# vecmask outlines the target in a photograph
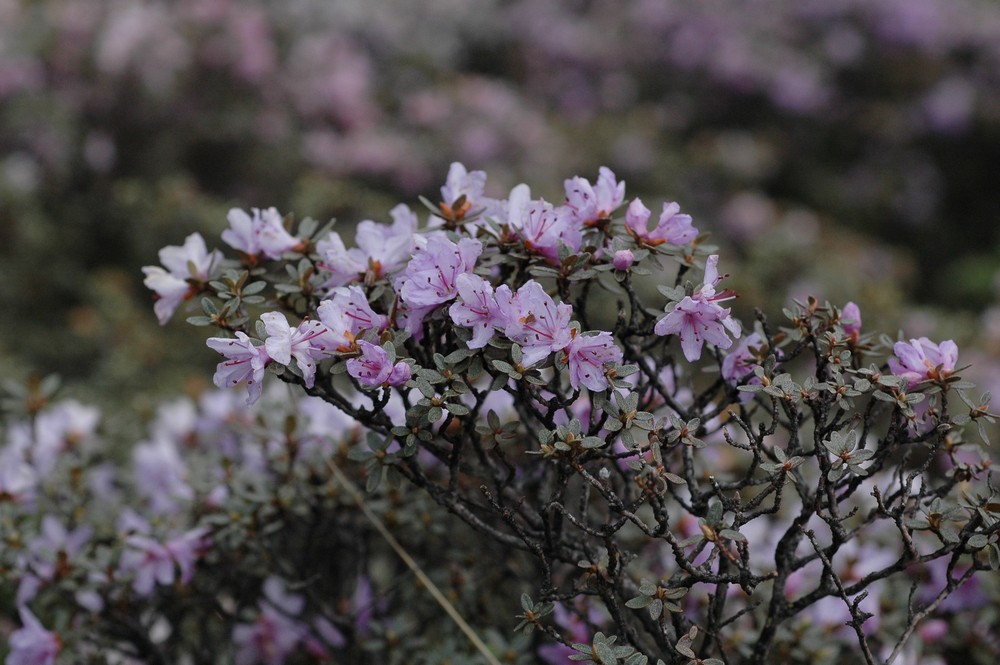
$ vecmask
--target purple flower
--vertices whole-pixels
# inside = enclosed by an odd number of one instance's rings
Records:
[[[441,189],[442,201],[439,206],[446,219],[455,220],[461,220],[478,201],[482,197],[487,177],[485,172],[481,171],[468,172],[465,166],[458,162],[454,162],[450,166],[445,185]]]
[[[172,513],[177,510],[179,502],[186,502],[192,500],[194,494],[187,482],[188,471],[178,450],[176,443],[160,435],[152,441],[139,444],[133,450],[133,470],[139,492],[150,500],[152,510],[157,513]]]
[[[612,261],[612,264],[615,269],[619,271],[625,271],[630,269],[634,262],[634,255],[632,251],[627,249],[615,251]]]
[[[300,244],[300,240],[288,233],[285,229],[281,215],[274,207],[264,210],[252,209],[252,219],[245,211],[235,208],[230,210],[227,216],[230,228],[222,232],[222,240],[235,249],[252,258],[262,255],[268,259],[277,259]]]
[[[958,354],[957,345],[951,340],[947,340],[937,345],[925,337],[911,339],[909,343],[903,342],[896,342],[893,348],[896,357],[889,359],[888,363],[891,373],[906,379],[910,389],[925,380],[940,381],[954,373]]]
[[[727,349],[733,344],[727,334],[727,330],[735,337],[739,337],[741,333],[740,325],[730,314],[730,309],[722,307],[717,303],[735,296],[727,290],[716,294],[715,287],[721,279],[718,275],[717,268],[718,255],[712,255],[707,260],[704,284],[690,296],[686,296],[664,317],[657,322],[653,332],[661,336],[674,334],[679,335],[684,356],[690,363],[700,359],[703,344],[707,342],[722,349]]]
[[[840,321],[842,327],[844,331],[853,342],[857,342],[860,336],[862,323],[861,315],[859,307],[852,301],[847,303],[842,310]]]
[[[460,299],[451,305],[449,313],[453,322],[457,325],[474,329],[473,338],[467,343],[470,349],[483,348],[493,336],[496,328],[505,328],[508,322],[504,312],[498,304],[492,285],[484,279],[473,273],[467,273],[459,276],[456,283]],[[510,300],[510,290],[505,284],[497,289]]]
[[[54,633],[45,629],[42,625],[26,606],[21,606],[19,612],[23,626],[10,636],[9,647],[9,652],[5,661],[6,665],[54,665],[56,657],[62,647],[59,637]]]
[[[604,369],[606,363],[620,363],[623,358],[623,353],[614,343],[611,333],[602,331],[592,335],[575,335],[566,350],[571,385],[576,391],[581,383],[593,392],[606,390],[609,385]]]
[[[399,281],[397,290],[402,300],[412,308],[424,307],[443,304],[455,298],[458,292],[457,279],[459,275],[472,272],[483,248],[478,240],[463,237],[457,244],[441,236],[433,236],[427,239],[426,247],[418,249],[415,256],[410,260]]]
[[[698,234],[698,230],[692,226],[692,221],[689,215],[679,213],[680,209],[679,204],[672,202],[665,202],[656,227],[651,230],[648,229],[648,221],[652,212],[644,206],[640,199],[636,197],[628,208],[625,216],[626,230],[639,244],[654,247],[664,243],[675,245],[686,245],[696,238]]]
[[[391,386],[399,386],[405,384],[410,379],[411,371],[408,364],[402,361],[393,364],[384,348],[359,339],[357,344],[362,356],[358,358],[353,358],[347,361],[348,374],[358,380],[361,385],[368,388],[373,388],[386,385]]]
[[[39,582],[51,580],[68,569],[71,561],[91,537],[92,529],[88,524],[69,531],[58,518],[52,515],[44,515],[41,525],[41,534],[32,540],[28,549],[30,566],[33,573],[22,577],[22,583],[19,587],[17,599],[18,604],[23,604],[29,601],[37,590]]]
[[[260,613],[253,624],[238,624],[233,630],[233,641],[236,647],[235,662],[239,665],[252,665],[260,663],[267,665],[282,665],[286,659],[306,637],[308,633],[307,627],[295,618],[304,608],[305,600],[301,595],[288,593],[282,580],[273,576],[266,579],[263,587],[264,597],[260,602]]]
[[[218,364],[213,380],[215,385],[220,388],[227,387],[231,388],[245,382],[248,390],[247,404],[251,405],[259,399],[262,393],[262,382],[266,365],[271,361],[266,348],[255,346],[245,333],[236,331],[236,338],[208,338],[207,345],[227,358]]]
[[[556,208],[544,200],[530,202],[524,206],[520,228],[520,234],[527,249],[554,261],[558,259],[558,250],[560,241],[575,251],[579,250],[582,244],[582,238],[580,226],[571,217],[569,208],[564,206]]]
[[[31,455],[31,461],[40,475],[45,476],[51,472],[61,454],[67,450],[80,445],[92,438],[100,418],[100,413],[97,408],[85,406],[74,400],[66,400],[39,414],[35,421],[34,442]]]
[[[206,537],[207,529],[203,528],[195,528],[171,539],[164,544],[165,549],[176,564],[180,572],[180,582],[186,584],[190,582],[194,572],[194,564],[207,548],[209,541]]]
[[[608,218],[624,201],[625,183],[616,181],[615,174],[606,167],[600,167],[597,182],[593,185],[587,180],[578,176],[565,181],[566,206],[570,211],[570,218],[578,227],[591,225],[600,220]]]
[[[328,289],[345,285],[368,275],[375,280],[396,272],[410,260],[416,247],[414,234],[418,224],[417,216],[404,204],[399,204],[389,212],[394,221],[391,226],[367,220],[358,223],[355,235],[356,248],[347,249],[339,234],[332,232],[317,244],[317,252],[324,258],[320,267],[331,274],[322,287]]]
[[[411,258],[415,249],[414,235],[418,225],[417,215],[405,204],[399,204],[389,211],[394,223],[390,226],[376,223],[370,220],[366,220],[359,223],[356,230],[355,239],[359,251],[363,253],[366,263],[376,278],[395,272],[404,266]]]
[[[165,324],[180,305],[198,292],[199,284],[209,281],[213,276],[223,257],[217,249],[209,253],[204,240],[200,234],[194,233],[187,237],[183,246],[166,246],[159,251],[159,258],[166,270],[157,266],[146,266],[141,269],[145,275],[144,283],[146,287],[154,291],[157,299],[154,305],[154,310],[161,325]]]
[[[751,352],[751,348],[761,347],[763,340],[759,333],[755,332],[741,340],[737,347],[728,353],[724,359],[721,368],[721,375],[727,381],[733,384],[737,383],[759,363],[757,357]]]
[[[382,332],[388,324],[386,317],[377,313],[372,309],[364,292],[359,286],[335,288],[332,293],[333,299],[321,301],[317,311],[320,320],[330,332],[334,350],[338,352],[352,352],[355,348],[355,339],[366,331]]]
[[[365,273],[368,267],[368,263],[360,250],[347,248],[338,232],[330,232],[324,239],[317,242],[316,251],[322,258],[319,267],[330,274],[322,286],[323,290],[345,285],[356,280]]]
[[[265,342],[265,349],[272,360],[286,366],[294,359],[302,374],[305,386],[310,389],[314,383],[316,368],[316,361],[330,356],[338,346],[338,339],[322,322],[314,320],[303,320],[295,329],[289,325],[284,315],[278,312],[266,312],[260,316],[268,336]]]
[[[119,563],[119,568],[122,573],[133,575],[132,589],[140,596],[147,596],[151,594],[157,584],[164,585],[173,584],[175,577],[175,564],[170,552],[160,543],[149,536],[138,534],[133,534],[125,538],[126,548],[123,552]]]
[[[498,302],[503,315],[509,321],[504,333],[508,338],[522,346],[524,351],[522,363],[526,367],[536,364],[551,353],[565,348],[572,341],[572,334],[569,326],[572,308],[569,304],[561,303],[557,305],[538,282],[530,280],[520,287],[512,299],[507,302]]]

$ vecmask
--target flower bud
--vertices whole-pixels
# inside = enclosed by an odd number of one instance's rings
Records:
[[[625,271],[630,268],[634,261],[634,255],[632,251],[627,249],[616,251],[612,262],[615,269],[621,271]]]

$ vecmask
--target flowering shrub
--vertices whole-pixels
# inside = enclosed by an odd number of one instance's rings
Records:
[[[141,662],[272,663],[321,661],[436,662],[461,656],[490,662],[575,661],[600,663],[931,662],[954,648],[941,623],[971,611],[973,619],[952,624],[968,640],[957,648],[988,663],[990,647],[969,639],[996,619],[974,613],[989,601],[1000,563],[1000,506],[980,444],[988,444],[989,394],[974,398],[952,341],[898,341],[865,331],[858,306],[798,301],[778,321],[762,312],[743,322],[733,313],[716,252],[676,203],[668,202],[652,231],[649,210],[605,167],[595,181],[566,179],[564,203],[549,204],[519,184],[504,200],[484,196],[485,174],[455,163],[424,219],[405,205],[392,209],[392,225],[363,221],[352,249],[332,226],[267,211],[232,211],[222,239],[234,252],[228,259],[197,236],[160,252],[163,266],[144,269],[161,323],[185,308],[190,323],[218,330],[207,344],[220,355],[213,381],[222,391],[163,407],[146,441],[134,446],[130,475],[102,460],[94,413],[73,402],[45,408],[46,386],[19,398],[28,417],[8,423],[0,479],[5,534],[4,571],[17,585],[14,603],[22,622],[12,635],[8,663],[112,653]],[[396,604],[373,598],[369,561],[385,561],[385,541],[436,592],[421,563],[450,587],[452,600],[438,596],[472,646],[414,590]],[[467,560],[490,581],[460,581],[457,561]],[[390,534],[369,503],[397,528]],[[353,494],[363,483],[371,498]]]

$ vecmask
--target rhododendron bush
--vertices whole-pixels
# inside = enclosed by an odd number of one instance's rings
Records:
[[[485,174],[454,163],[438,196],[391,209],[391,222],[360,221],[352,243],[333,226],[267,209],[231,210],[220,251],[197,234],[160,251],[160,263],[144,269],[161,324],[178,315],[210,330],[218,391],[164,405],[124,466],[102,446],[97,411],[72,401],[51,402],[49,383],[12,392],[0,468],[4,579],[12,584],[8,662],[289,663],[309,662],[784,663],[933,663],[960,654],[987,662],[996,617],[987,610],[1000,566],[1000,503],[990,479],[989,398],[961,377],[959,350],[952,340],[896,339],[865,329],[860,307],[807,300],[740,320],[721,257],[678,202],[629,200],[612,170],[566,180],[563,201],[545,201],[520,184],[501,200],[484,195]]]

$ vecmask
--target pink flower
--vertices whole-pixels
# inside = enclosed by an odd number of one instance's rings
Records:
[[[132,534],[125,539],[126,548],[123,552],[119,564],[119,568],[122,573],[134,575],[132,586],[133,590],[141,596],[147,596],[151,594],[157,584],[164,585],[173,584],[175,577],[175,568],[174,561],[169,551],[159,542],[148,536],[137,534]]]
[[[457,325],[474,329],[473,338],[467,343],[470,349],[483,348],[493,336],[496,328],[506,328],[507,318],[498,304],[492,285],[481,277],[472,273],[467,273],[459,276],[456,283],[460,299],[451,305],[449,311],[452,321]],[[510,296],[510,288],[503,284],[497,291]]]
[[[608,218],[624,201],[625,183],[616,181],[615,174],[606,167],[600,167],[597,182],[593,185],[584,178],[577,176],[564,182],[566,198],[571,220],[578,226],[591,225],[599,220]]]
[[[750,349],[762,346],[765,342],[759,333],[755,332],[741,340],[737,347],[729,352],[723,360],[721,367],[721,375],[728,382],[733,385],[737,384],[744,377],[759,363],[757,358]],[[745,404],[753,399],[753,392],[740,392],[740,401]],[[749,380],[748,385],[756,385],[760,383],[760,379],[755,376]]]
[[[568,304],[561,303],[557,305],[538,282],[530,280],[519,288],[517,292],[509,302],[498,302],[504,317],[509,321],[504,332],[506,336],[523,347],[523,366],[528,367],[537,363],[553,352],[564,349],[573,339],[569,325],[573,308]]]
[[[188,470],[174,441],[159,435],[151,441],[139,444],[133,450],[133,467],[138,491],[150,500],[152,510],[157,513],[175,513],[180,503],[190,501],[195,494],[187,482]]]
[[[441,236],[433,236],[427,239],[426,247],[418,250],[405,269],[398,284],[398,292],[402,300],[412,308],[416,308],[443,304],[455,298],[458,292],[457,279],[459,275],[473,271],[476,261],[482,252],[483,246],[478,240],[463,237],[457,244]]]
[[[485,172],[481,171],[468,172],[465,166],[457,161],[450,165],[446,183],[441,189],[442,202],[438,205],[445,217],[451,220],[461,220],[479,201],[482,197],[487,177]]]
[[[245,333],[236,331],[236,338],[208,338],[207,345],[227,358],[218,364],[213,380],[217,388],[233,387],[245,382],[248,389],[247,405],[251,405],[259,399],[262,393],[262,383],[265,367],[272,360],[264,347],[256,347]]]
[[[348,374],[356,379],[364,387],[373,388],[383,386],[399,386],[405,384],[411,378],[411,371],[408,364],[402,361],[393,364],[384,348],[359,339],[357,344],[362,356],[358,358],[353,358],[347,361]]]
[[[648,221],[652,212],[644,206],[640,199],[636,198],[632,202],[627,210],[625,218],[626,230],[640,245],[655,246],[665,243],[676,245],[686,245],[695,239],[698,235],[698,230],[692,226],[692,221],[690,215],[680,214],[679,204],[672,202],[665,202],[657,224],[652,230],[648,230]]]
[[[290,593],[286,590],[284,582],[279,578],[273,576],[266,579],[263,586],[264,597],[259,603],[260,613],[253,624],[239,624],[234,628],[233,641],[236,647],[235,662],[239,665],[253,665],[261,662],[267,665],[282,665],[286,659],[307,636],[309,631],[305,624],[294,618],[301,613],[305,605],[305,600],[301,595]]]
[[[164,547],[177,566],[180,572],[180,582],[184,584],[189,583],[194,573],[194,564],[204,553],[210,541],[206,538],[207,528],[195,528],[173,538],[165,543]]]
[[[300,244],[299,240],[286,231],[280,213],[273,207],[262,211],[254,207],[252,219],[245,211],[235,208],[230,210],[227,216],[230,228],[222,232],[222,240],[235,249],[250,257],[264,256],[269,259],[277,259]]]
[[[306,388],[311,388],[314,383],[317,360],[330,356],[337,348],[338,340],[322,322],[314,320],[303,320],[295,329],[289,325],[284,315],[278,312],[266,312],[260,316],[268,336],[265,342],[265,349],[272,360],[286,366],[294,359],[302,374]]]
[[[911,339],[909,343],[903,342],[896,342],[893,348],[896,357],[888,360],[891,373],[906,379],[910,389],[925,380],[939,381],[954,373],[958,354],[957,345],[951,340],[947,340],[937,345],[925,337]]]
[[[182,302],[190,298],[198,292],[200,283],[208,282],[212,278],[223,257],[217,249],[209,253],[204,240],[200,234],[194,233],[187,237],[183,246],[166,246],[159,251],[159,258],[166,270],[157,266],[147,266],[142,268],[145,275],[144,283],[146,287],[154,291],[157,298],[153,308],[161,325],[167,322]]]
[[[377,313],[372,309],[364,292],[359,286],[338,287],[332,291],[333,299],[321,301],[317,311],[320,321],[329,329],[334,350],[340,352],[349,352],[354,350],[355,339],[366,331],[382,332],[387,326],[388,322],[386,317]]]
[[[632,251],[627,249],[616,251],[612,260],[612,265],[616,270],[623,271],[629,270],[634,262],[634,255]]]
[[[566,350],[571,385],[576,391],[581,383],[593,392],[606,390],[609,385],[604,369],[605,365],[609,363],[620,363],[623,358],[623,353],[614,343],[611,333],[602,331],[596,334],[588,335],[575,335]]]
[[[549,203],[541,199],[524,205],[519,232],[526,248],[549,259],[554,260],[558,258],[559,242],[566,244],[574,251],[578,251],[582,244],[581,226],[572,219],[568,206],[555,208]]]
[[[41,534],[30,542],[29,552],[31,568],[41,580],[52,580],[59,571],[60,567],[68,564],[91,538],[92,528],[85,524],[71,531],[54,515],[45,515],[41,524]],[[19,603],[27,602],[28,598],[19,598]]]
[[[418,224],[417,216],[404,204],[399,204],[389,212],[394,221],[391,226],[366,220],[359,223],[355,233],[357,248],[347,249],[338,233],[332,232],[317,244],[317,252],[324,258],[320,267],[331,274],[323,286],[327,289],[344,285],[369,275],[376,280],[396,272],[410,260],[416,247],[414,235]]]
[[[860,336],[862,323],[861,315],[859,307],[853,302],[848,302],[842,310],[840,322],[844,331],[852,341],[857,342]]]
[[[45,629],[42,625],[26,606],[21,606],[19,612],[23,626],[10,636],[9,647],[9,652],[5,661],[7,665],[54,665],[56,657],[62,647],[59,637],[54,633]]]
[[[675,334],[679,336],[684,356],[690,363],[700,359],[703,344],[707,342],[722,349],[727,349],[733,344],[727,334],[727,330],[735,337],[739,337],[741,333],[740,325],[730,314],[730,309],[721,307],[718,302],[735,297],[730,291],[724,291],[716,294],[715,287],[720,280],[717,270],[718,255],[712,255],[707,259],[704,284],[690,296],[686,296],[664,317],[657,322],[653,332],[661,336]]]

